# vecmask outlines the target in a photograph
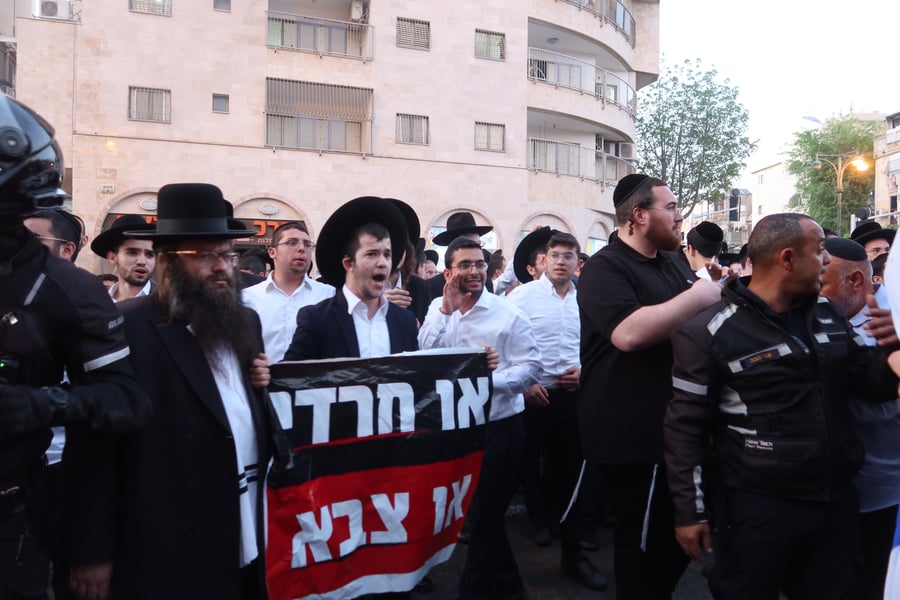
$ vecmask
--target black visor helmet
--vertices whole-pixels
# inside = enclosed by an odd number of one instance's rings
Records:
[[[61,188],[63,173],[62,153],[54,140],[54,129],[45,120],[20,102],[0,93],[0,218],[12,216],[20,217],[38,208],[60,207],[67,195]]]

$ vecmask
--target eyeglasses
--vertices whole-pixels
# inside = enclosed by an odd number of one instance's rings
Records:
[[[41,234],[33,233],[34,237],[40,241],[53,241],[65,243],[69,243],[71,241],[65,239],[47,236],[39,235]]]
[[[551,261],[556,261],[561,259],[565,262],[574,262],[577,258],[576,253],[570,252],[561,253],[552,251],[547,254],[547,258]]]
[[[681,208],[677,205],[670,205],[665,207],[649,206],[643,208],[650,210],[661,210],[670,212],[674,214],[679,214]]]
[[[218,263],[219,260],[223,260],[227,265],[233,268],[237,265],[241,255],[232,251],[224,252],[199,251],[193,250],[178,250],[166,252],[172,254],[194,257],[192,258],[205,267],[211,267]]]
[[[487,262],[480,260],[475,262],[469,261],[462,261],[451,267],[463,272],[471,270],[473,266],[479,271],[485,271],[487,268]]]
[[[308,241],[304,241],[296,238],[294,238],[275,244],[273,244],[272,247],[278,247],[276,246],[286,245],[289,249],[293,250],[297,250],[301,245],[308,252],[314,250],[316,246],[312,243]]]

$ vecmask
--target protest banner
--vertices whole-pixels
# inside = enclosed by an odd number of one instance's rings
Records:
[[[489,413],[492,384],[484,353],[460,349],[410,353],[370,359],[343,359],[278,363],[271,366],[270,394],[290,441],[293,467],[270,475],[268,485],[268,526],[267,573],[270,599],[345,599],[367,594],[410,590],[430,568],[450,558],[478,481]]]

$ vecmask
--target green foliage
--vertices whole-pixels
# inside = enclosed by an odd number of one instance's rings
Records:
[[[798,209],[812,216],[823,226],[837,231],[837,172],[827,161],[838,164],[836,155],[860,152],[870,166],[865,172],[858,172],[854,166],[849,166],[844,170],[842,204],[842,233],[848,234],[850,215],[869,202],[869,195],[874,187],[874,163],[872,151],[874,139],[881,134],[882,124],[875,121],[865,121],[849,116],[843,116],[826,122],[820,129],[797,132],[792,146],[788,152],[788,172],[797,176]],[[822,166],[817,171],[812,166],[818,154]]]
[[[748,112],[738,101],[738,89],[729,85],[727,78],[723,83],[716,82],[717,70],[703,70],[699,60],[663,69],[658,80],[640,91],[637,127],[637,142],[639,151],[638,170],[667,181],[671,190],[680,200],[685,215],[690,214],[698,203],[714,202],[727,196],[754,146],[747,136]]]

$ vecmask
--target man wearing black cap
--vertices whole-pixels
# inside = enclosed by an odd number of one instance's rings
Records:
[[[148,295],[155,289],[151,276],[156,265],[156,257],[151,240],[131,239],[124,234],[127,230],[144,231],[154,228],[140,215],[126,215],[121,217],[108,229],[100,234],[91,244],[91,249],[96,255],[106,259],[113,265],[114,271],[120,280],[109,289],[110,297],[116,302],[135,297]]]
[[[49,249],[52,254],[71,262],[75,262],[82,246],[82,242],[84,235],[82,222],[78,217],[62,209],[44,209],[33,212],[24,219],[25,226]]]
[[[682,218],[677,200],[663,181],[641,174],[626,175],[617,185],[613,197],[619,229],[611,235],[609,245],[592,256],[583,267],[577,296],[581,317],[581,395],[579,399],[579,422],[585,458],[599,465],[605,476],[614,523],[616,590],[621,598],[668,598],[689,561],[672,537],[672,505],[665,480],[662,447],[662,418],[671,393],[672,354],[668,336],[681,322],[719,299],[721,288],[712,282],[697,278],[682,258],[674,253],[679,249]]]
[[[692,559],[706,561],[712,558],[710,585],[715,597],[733,599],[777,598],[781,592],[792,598],[838,599],[859,598],[856,587],[859,546],[858,499],[852,480],[863,460],[863,448],[852,430],[850,402],[884,402],[896,399],[896,379],[887,372],[884,350],[868,346],[849,326],[841,309],[819,295],[830,258],[823,229],[807,215],[789,213],[768,215],[755,225],[748,244],[755,271],[751,279],[737,279],[726,285],[721,300],[683,323],[673,334],[672,397],[665,416],[665,451],[669,482],[675,505],[676,538]]]
[[[859,600],[880,600],[884,595],[884,585],[889,558],[893,545],[893,534],[897,517],[898,492],[900,485],[900,399],[892,402],[876,403],[851,402],[850,407],[854,431],[862,442],[866,453],[865,460],[854,481],[859,496],[860,537],[862,552],[862,568],[855,598]],[[876,341],[865,328],[871,317],[872,310],[867,304],[867,298],[873,294],[872,272],[873,268],[863,247],[855,241],[842,238],[826,239],[825,247],[831,256],[831,262],[822,278],[823,284],[821,294],[837,305],[858,335],[870,345],[875,345]]]
[[[466,237],[481,244],[481,236],[493,230],[492,226],[481,226],[477,225],[473,215],[465,210],[449,215],[446,230],[433,237],[433,243],[440,246],[447,246],[458,237]],[[438,270],[436,275],[427,280],[428,299],[429,303],[434,299],[442,295],[446,281],[442,272]],[[492,283],[489,278],[486,283],[488,291],[493,291]]]
[[[724,236],[722,229],[715,223],[704,221],[692,228],[687,234],[684,254],[695,274],[702,279],[712,280],[706,263],[718,263],[718,256],[722,250],[722,243]]]
[[[267,384],[260,325],[256,313],[242,305],[235,270],[238,258],[232,240],[254,233],[230,229],[220,189],[209,184],[163,185],[158,194],[158,220],[153,230],[123,230],[123,235],[152,241],[159,263],[159,287],[153,294],[121,303],[137,376],[151,397],[155,415],[142,432],[96,458],[94,474],[86,476],[98,487],[90,513],[90,539],[80,539],[84,553],[71,559],[111,564],[111,597],[131,600],[212,598],[238,600],[265,598],[263,497],[266,468],[277,444],[275,417],[267,398],[256,388]],[[76,580],[81,596],[97,593],[97,583],[86,577]]]

